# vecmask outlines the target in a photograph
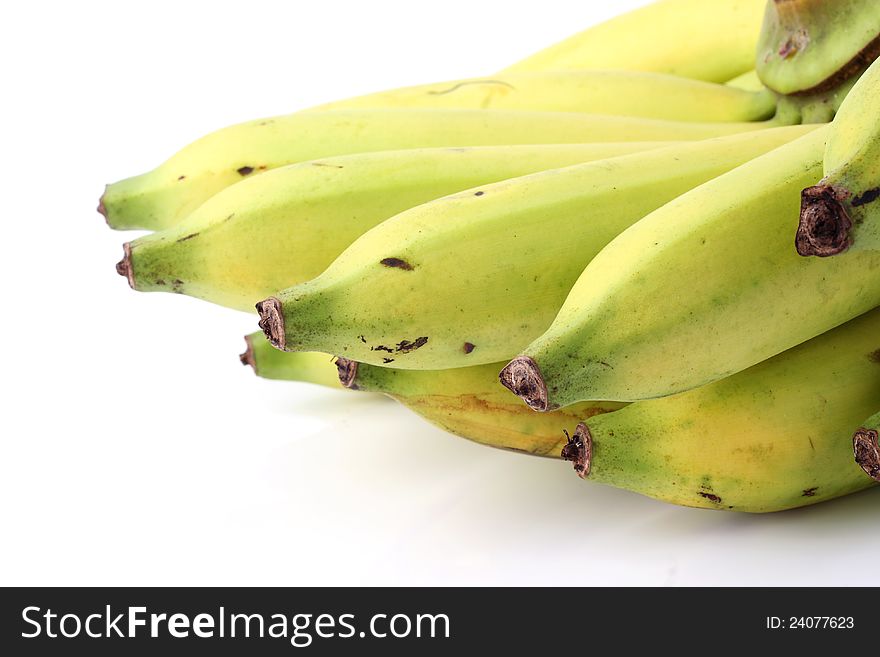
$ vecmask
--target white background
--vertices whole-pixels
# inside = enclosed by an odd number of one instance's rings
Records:
[[[876,563],[880,534],[880,489],[795,512],[760,517],[683,509],[576,479],[568,464],[482,448],[434,429],[389,400],[258,379],[238,363],[242,335],[255,329],[255,318],[180,296],[134,293],[112,269],[128,236],[110,231],[94,209],[104,183],[148,170],[197,136],[231,123],[382,88],[490,73],[560,38],[641,2],[592,3],[551,0],[512,3],[447,0],[432,6],[411,2],[151,2],[13,3],[5,8],[0,34],[3,67],[2,156],[3,411],[0,462],[0,584],[233,585],[426,584],[880,584]]]

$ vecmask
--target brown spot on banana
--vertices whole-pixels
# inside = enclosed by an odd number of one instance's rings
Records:
[[[528,356],[518,356],[509,362],[502,370],[499,375],[500,382],[513,393],[521,398],[528,406],[534,410],[542,412],[549,410],[547,388],[537,363]]]

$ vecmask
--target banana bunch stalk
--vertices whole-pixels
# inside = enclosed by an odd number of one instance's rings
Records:
[[[880,403],[880,64],[880,4],[867,0],[662,0],[574,35],[499,72],[380,91],[215,130],[178,151],[155,169],[107,186],[98,206],[111,228],[153,231],[125,243],[117,270],[134,290],[175,292],[258,315],[261,332],[249,336],[241,360],[261,377],[387,395],[446,431],[487,446],[573,461],[578,475],[679,505],[760,513],[807,505],[866,488],[880,480],[877,409]]]

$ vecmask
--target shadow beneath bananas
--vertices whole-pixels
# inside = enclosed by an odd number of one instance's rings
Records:
[[[835,554],[835,563],[813,577],[817,584],[854,584],[853,559],[872,558],[867,548],[880,544],[880,488],[797,510],[759,515],[676,507],[626,491],[578,479],[569,463],[485,447],[444,432],[393,401],[376,396],[352,394],[327,392],[307,404],[308,413],[318,421],[314,432],[293,437],[276,451],[267,478],[277,494],[278,511],[301,508],[301,500],[310,499],[310,513],[290,518],[312,550],[327,550],[328,538],[339,532],[339,519],[347,518],[343,542],[358,541],[365,547],[392,540],[401,554],[391,563],[377,557],[376,576],[388,581],[424,582],[499,583],[510,577],[521,584],[797,584],[822,550]],[[298,402],[285,403],[283,416],[306,411]],[[570,555],[580,555],[585,561],[572,571]]]

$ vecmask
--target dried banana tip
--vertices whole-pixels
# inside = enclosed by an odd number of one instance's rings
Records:
[[[546,385],[537,363],[528,356],[518,356],[508,363],[500,373],[499,378],[501,383],[512,392],[521,398],[528,406],[534,410],[543,412],[548,410],[548,397]]]
[[[275,297],[270,297],[256,304],[256,308],[260,317],[259,326],[264,332],[271,345],[280,350],[285,350],[286,343],[285,339],[284,320],[282,313],[282,302]]]

